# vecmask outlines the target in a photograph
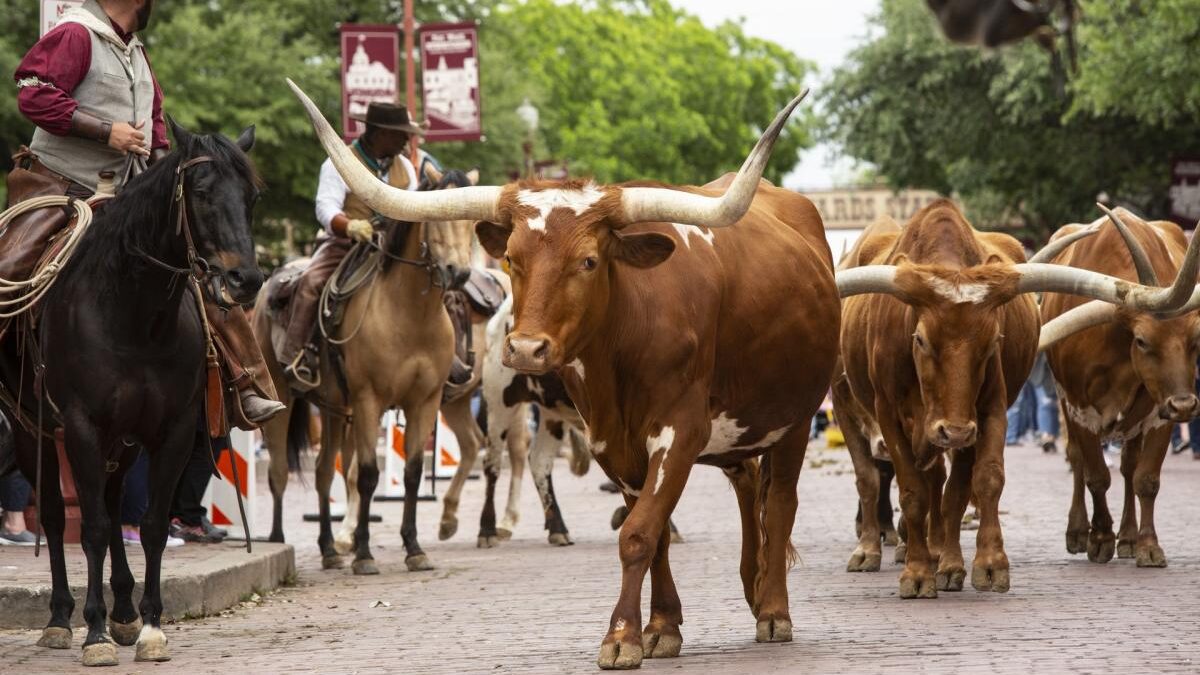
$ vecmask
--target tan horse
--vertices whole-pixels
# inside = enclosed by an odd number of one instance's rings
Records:
[[[369,547],[369,510],[379,476],[376,450],[382,413],[393,407],[402,409],[407,422],[404,513],[401,534],[407,552],[406,565],[410,571],[433,569],[418,542],[416,528],[417,495],[422,476],[424,445],[433,430],[454,351],[454,331],[443,303],[438,270],[468,270],[471,235],[469,222],[394,224],[382,239],[387,260],[371,285],[349,299],[343,323],[330,338],[348,341],[341,346],[348,397],[343,396],[328,347],[322,348],[321,385],[308,396],[322,409],[322,440],[316,468],[320,531],[318,539],[324,569],[342,567],[343,561],[336,550],[330,520],[329,495],[337,453],[341,451],[348,484],[353,484],[359,500],[348,505],[346,518],[355,528],[355,556],[352,567],[355,574],[379,573]],[[271,455],[270,482],[275,505],[272,539],[282,540],[282,498],[288,478],[289,421],[277,418],[262,428]],[[263,353],[274,353],[264,295],[260,295],[255,327]],[[268,359],[278,392],[288,391],[281,369],[274,359]],[[301,408],[293,416],[304,418],[308,407],[289,392],[284,403]],[[470,185],[478,176],[454,172]],[[410,263],[427,260],[433,267]]]

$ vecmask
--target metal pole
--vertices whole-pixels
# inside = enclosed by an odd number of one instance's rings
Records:
[[[404,34],[405,67],[406,77],[406,106],[412,119],[417,120],[415,84],[415,61],[414,57],[415,35],[415,25],[413,4],[415,0],[404,0],[404,22],[403,26]],[[410,159],[418,173],[420,169],[418,162],[418,138],[414,135],[410,142]]]

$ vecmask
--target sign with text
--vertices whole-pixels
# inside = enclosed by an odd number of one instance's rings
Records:
[[[54,28],[59,22],[63,14],[70,9],[82,6],[85,0],[41,0],[40,5],[40,35],[44,36]]]
[[[1173,162],[1170,192],[1172,219],[1183,227],[1192,228],[1200,219],[1200,157],[1179,158]]]
[[[479,141],[482,136],[482,120],[479,73],[478,33],[474,23],[457,24],[433,24],[421,27],[420,48],[422,69],[423,113],[430,126],[426,135],[426,141]]]
[[[826,229],[864,229],[880,217],[886,215],[903,224],[917,211],[940,197],[936,192],[925,190],[904,190],[896,192],[886,188],[859,188],[804,192],[817,208],[821,215]]]
[[[398,97],[399,31],[396,26],[384,25],[342,25],[341,30],[342,64],[342,126],[344,138],[349,141],[361,135],[365,129],[365,124],[351,117],[365,117],[368,106],[372,101],[396,102]]]

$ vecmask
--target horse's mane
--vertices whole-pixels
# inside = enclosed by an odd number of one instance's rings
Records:
[[[472,183],[464,171],[456,169],[449,169],[444,172],[440,181],[436,185],[422,176],[417,191],[432,191],[453,188],[471,187]],[[407,222],[393,221],[389,228],[385,238],[384,249],[389,255],[398,257],[402,256],[405,243],[414,224]],[[384,264],[385,270],[390,264],[392,259],[385,259]]]

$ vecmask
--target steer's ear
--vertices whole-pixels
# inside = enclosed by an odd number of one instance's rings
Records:
[[[637,268],[651,268],[663,262],[669,258],[675,249],[674,240],[661,233],[623,234],[613,231],[613,238],[614,243],[613,254],[614,258]]]
[[[478,221],[475,227],[476,234],[485,251],[495,259],[503,259],[506,253],[508,240],[512,232],[510,228],[486,221]]]

